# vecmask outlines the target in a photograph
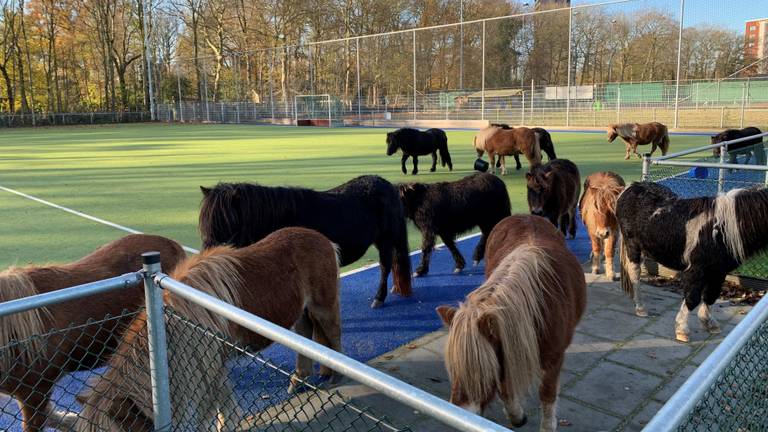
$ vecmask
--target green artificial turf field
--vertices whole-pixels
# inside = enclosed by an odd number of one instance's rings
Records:
[[[220,181],[254,181],[266,185],[286,185],[326,189],[363,174],[378,174],[393,182],[417,181],[426,182],[454,180],[471,173],[476,155],[471,146],[474,131],[447,131],[454,168],[453,172],[439,166],[436,173],[428,172],[432,157],[420,157],[420,174],[414,177],[400,173],[400,155],[385,156],[385,129],[339,128],[303,128],[275,126],[134,124],[107,126],[0,130],[0,185],[100,218],[144,232],[168,236],[190,247],[198,248],[197,215],[201,195],[198,185],[212,185]],[[91,221],[1,190],[0,266],[71,261],[124,234],[114,228]],[[612,170],[629,181],[639,179],[641,164],[638,159],[623,161],[624,145],[620,142],[607,144],[604,134],[553,132],[552,136],[558,157],[572,159],[579,167],[583,178],[597,170]],[[511,173],[503,177],[508,187],[514,212],[526,212],[524,173],[528,166],[523,157],[523,170],[514,172],[514,162],[510,159]],[[707,136],[671,136],[671,151],[708,144]],[[412,227],[409,238],[412,250],[418,248],[420,237]],[[352,266],[359,266],[375,260],[377,256],[373,248],[364,259]]]

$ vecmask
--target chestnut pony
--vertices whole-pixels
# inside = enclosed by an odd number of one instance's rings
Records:
[[[519,127],[511,129],[504,129],[500,127],[490,126],[479,131],[475,136],[473,145],[477,152],[478,158],[481,158],[486,151],[489,154],[491,174],[495,174],[496,170],[496,156],[506,156],[523,154],[527,159],[531,168],[541,163],[540,135],[527,127]],[[506,168],[503,158],[501,169],[502,176],[506,174]]]
[[[445,353],[445,360],[451,382],[451,402],[479,414],[497,395],[501,398],[510,421],[517,428],[527,421],[522,405],[532,386],[539,383],[539,395],[543,408],[540,431],[554,431],[557,425],[556,404],[559,388],[559,374],[576,326],[584,311],[586,300],[586,286],[583,271],[576,257],[567,249],[563,238],[545,218],[527,215],[513,215],[499,222],[489,236],[486,251],[486,282],[470,294],[457,308],[442,305],[436,310],[449,329]]]
[[[22,427],[25,432],[42,431],[49,415],[54,414],[49,406],[50,396],[58,378],[71,371],[96,367],[106,361],[117,345],[121,332],[130,321],[130,317],[108,320],[98,325],[84,325],[91,319],[102,319],[108,316],[118,316],[125,310],[134,311],[144,304],[143,287],[136,287],[104,293],[0,318],[0,365],[0,390],[16,399],[20,407],[23,421]],[[0,303],[114,277],[141,269],[141,253],[148,251],[160,251],[163,268],[170,270],[186,256],[180,245],[171,240],[154,235],[132,234],[107,244],[79,260],[69,264],[40,266],[12,267],[0,273]],[[82,326],[77,335],[66,332],[58,332],[45,337],[32,338],[53,329],[64,329],[71,326]]]
[[[341,351],[341,334],[337,254],[335,246],[319,232],[303,228],[293,227],[278,230],[253,245],[240,249],[223,246],[210,248],[180,264],[170,277],[286,328],[295,327],[296,332],[337,351]],[[163,297],[169,310],[167,332],[173,424],[181,430],[209,431],[216,423],[223,430],[235,430],[243,416],[228,378],[226,362],[232,351],[227,342],[221,342],[215,335],[257,351],[269,345],[270,341],[240,326],[166,291]],[[135,318],[110,361],[107,372],[91,381],[89,386],[79,397],[84,407],[77,420],[76,431],[154,431],[146,326],[146,316],[143,312]],[[313,369],[312,360],[298,355],[296,371],[291,378],[290,392],[298,381],[310,375]],[[333,371],[321,366],[320,375],[331,376]]]
[[[656,122],[642,124],[634,123],[610,124],[607,129],[608,137],[608,141],[612,142],[619,136],[626,144],[626,151],[625,160],[630,159],[630,149],[638,158],[642,157],[637,152],[637,146],[640,145],[652,144],[650,155],[654,152],[658,146],[661,150],[663,155],[667,154],[669,147],[669,137],[666,125]]]
[[[585,181],[583,194],[579,204],[581,215],[591,241],[592,249],[592,274],[599,274],[601,252],[605,257],[605,275],[610,280],[614,280],[615,276],[613,265],[613,259],[616,245],[619,235],[619,228],[616,216],[616,202],[619,196],[624,189],[625,183],[622,177],[612,172],[599,172],[591,174]]]

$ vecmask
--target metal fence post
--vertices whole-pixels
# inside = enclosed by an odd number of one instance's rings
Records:
[[[725,109],[724,105],[722,108],[721,106],[720,123],[720,128],[723,128],[724,126]]]
[[[620,116],[621,96],[621,87],[620,83],[617,87],[616,111],[616,122],[620,124]]]
[[[355,39],[356,45],[356,73],[357,95],[357,108],[358,122],[362,122],[361,107],[361,93],[360,70],[360,54],[359,56],[360,48],[359,44],[360,38]]]
[[[682,39],[684,23],[684,12],[685,0],[680,0],[680,24],[679,28],[677,58],[676,78],[675,93],[674,116],[674,127],[678,128],[679,110],[679,95],[680,85],[681,63],[681,59]]]
[[[521,107],[521,125],[525,125],[525,90],[522,90]]]
[[[184,122],[183,114],[182,101],[182,95],[180,81],[180,71],[178,71],[177,74],[177,86],[179,105],[179,122]]]
[[[485,43],[486,31],[486,21],[482,21],[482,31],[481,44],[482,48],[481,81],[481,120],[485,119],[484,115],[485,107],[485,81],[486,67],[485,63],[486,57]]]
[[[570,94],[571,90],[571,86],[572,52],[572,42],[573,26],[572,24],[574,12],[573,13],[572,7],[569,7],[569,18],[568,25],[569,23],[568,31],[569,29],[568,42],[568,54],[567,75],[566,92],[567,90],[566,101],[566,126],[570,126],[570,116],[571,96]]]
[[[650,173],[651,157],[650,153],[645,153],[644,155],[643,153],[642,174],[642,181],[650,181]]]
[[[412,46],[413,50],[412,55],[412,64],[413,86],[413,120],[417,119],[417,91],[416,62],[416,30],[413,30],[412,37]]]
[[[745,109],[747,94],[747,87],[746,82],[742,84],[742,89],[743,87],[740,115],[740,128],[744,128],[744,123]]]
[[[172,426],[169,377],[165,320],[163,306],[163,295],[161,290],[154,280],[154,275],[161,272],[160,256],[159,252],[149,252],[142,254],[143,264],[143,272],[147,319],[147,330],[150,361],[150,371],[152,387],[152,396],[155,431],[170,431]]]
[[[723,193],[725,174],[725,169],[720,168],[718,174],[718,194]],[[727,150],[727,144],[723,144],[725,145],[720,146],[720,164],[724,164],[726,156]]]

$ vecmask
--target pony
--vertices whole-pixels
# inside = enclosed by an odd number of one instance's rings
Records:
[[[608,142],[612,142],[619,136],[626,144],[626,151],[625,160],[630,159],[630,149],[639,159],[641,156],[637,151],[637,146],[640,145],[652,144],[650,155],[654,152],[658,146],[661,150],[663,155],[667,154],[669,147],[669,138],[666,125],[656,122],[642,124],[634,123],[610,124],[607,129],[608,137]]]
[[[768,189],[735,189],[716,197],[680,198],[667,187],[655,183],[639,182],[631,185],[618,197],[616,213],[623,237],[621,251],[621,286],[634,299],[636,315],[647,316],[641,297],[639,282],[641,256],[644,255],[669,268],[679,271],[679,280],[685,296],[675,322],[675,336],[681,342],[689,341],[688,314],[700,305],[698,316],[704,328],[711,333],[719,333],[719,324],[711,315],[710,307],[720,295],[725,276],[750,257],[768,247],[768,223],[760,216],[768,213]]]
[[[387,142],[387,156],[392,156],[399,148],[402,152],[401,164],[403,174],[407,174],[406,165],[407,157],[412,157],[413,166],[412,175],[418,174],[418,156],[432,154],[432,165],[429,172],[436,172],[437,156],[439,151],[442,167],[448,166],[450,171],[452,171],[452,163],[447,144],[447,136],[443,130],[434,128],[422,132],[418,130],[410,128],[402,128],[392,132],[387,133],[386,144]]]
[[[481,237],[473,253],[474,266],[483,259],[487,236],[498,222],[511,214],[511,206],[506,186],[502,180],[492,174],[478,173],[453,182],[442,182],[429,184],[415,183],[402,184],[398,186],[406,217],[413,221],[422,234],[422,259],[413,276],[419,277],[428,273],[430,258],[435,242],[435,236],[439,235],[452,254],[455,264],[455,273],[460,272],[465,266],[465,261],[455,244],[455,237],[460,233],[465,232],[476,226],[480,227]]]
[[[199,228],[204,248],[225,244],[235,247],[245,247],[263,238],[277,229],[289,226],[302,226],[319,231],[340,247],[341,265],[347,265],[360,259],[372,243],[379,251],[380,276],[378,290],[370,307],[382,307],[387,294],[387,281],[389,273],[393,272],[394,285],[393,292],[406,296],[411,296],[411,271],[405,218],[397,189],[384,178],[368,175],[355,178],[337,187],[324,192],[301,188],[281,187],[270,187],[247,183],[220,183],[212,188],[200,187],[203,195],[199,219]]]
[[[509,155],[524,154],[529,162],[531,167],[541,164],[540,135],[528,128],[522,127],[510,129],[503,129],[499,127],[489,126],[479,131],[474,138],[473,144],[479,159],[487,152],[489,156],[492,173],[495,174],[496,170],[495,157]],[[501,171],[502,175],[506,175],[506,167],[502,160]]]
[[[746,155],[745,164],[749,164],[752,154],[754,153],[757,165],[766,165],[766,160],[765,151],[762,146],[763,140],[761,136],[756,138],[731,145],[728,146],[727,150],[730,164],[737,164],[737,155],[742,154]],[[716,144],[737,139],[761,134],[763,132],[756,127],[748,127],[740,130],[734,129],[728,129],[711,137],[711,143]],[[713,148],[713,157],[720,158],[720,146]]]
[[[540,148],[542,152],[546,153],[549,161],[557,158],[551,136],[548,131],[540,127],[530,128],[540,136]],[[514,129],[506,123],[491,123],[490,126],[499,127],[503,129]],[[519,158],[519,154],[515,154],[514,157],[516,164],[516,170],[521,170],[521,164]],[[501,166],[502,160],[504,160],[504,156],[500,156],[496,164],[497,168]]]
[[[565,237],[567,229],[570,234],[571,238],[575,238],[576,228],[576,209],[580,192],[580,175],[577,166],[568,159],[556,159],[544,165],[532,167],[530,172],[526,173],[527,189],[527,199],[531,214],[546,217],[556,226],[558,226]]]
[[[0,390],[16,399],[22,414],[22,429],[26,432],[42,432],[49,417],[56,414],[49,403],[53,387],[62,375],[72,371],[96,367],[104,363],[114,350],[129,317],[107,320],[98,325],[85,325],[92,319],[102,319],[108,316],[120,316],[125,310],[134,311],[144,304],[143,287],[138,286],[95,295],[7,316],[0,319]],[[12,267],[0,273],[0,303],[109,278],[141,269],[141,253],[148,251],[161,251],[163,269],[172,270],[185,256],[182,246],[172,240],[154,235],[131,234],[103,246],[75,262],[59,265]],[[34,337],[52,329],[64,329],[70,326],[82,326],[79,339],[61,331],[45,337]]]
[[[605,274],[610,281],[615,279],[613,263],[616,242],[618,238],[619,229],[616,217],[616,200],[626,185],[622,177],[612,172],[597,172],[588,176],[584,183],[583,194],[579,202],[581,217],[586,227],[592,246],[592,274],[598,274],[600,267],[600,255],[604,252],[605,260]]]
[[[292,227],[276,231],[255,244],[240,249],[224,246],[209,248],[182,263],[168,276],[285,328],[295,327],[296,333],[341,352],[341,333],[337,250],[323,234],[304,228]],[[235,430],[243,418],[229,379],[226,361],[232,351],[227,341],[247,346],[249,350],[259,351],[272,341],[165,290],[164,297],[167,318],[168,364],[170,378],[173,424],[183,430],[186,423],[194,430],[209,431],[215,425],[224,430]],[[154,431],[146,321],[146,312],[141,312],[131,323],[103,375],[95,377],[78,397],[84,404],[75,426],[77,431]],[[313,371],[312,360],[298,354],[295,371],[291,378],[290,392]],[[330,377],[334,372],[322,365],[319,374]]]
[[[458,307],[440,306],[436,311],[449,330],[445,351],[445,362],[451,382],[451,402],[478,414],[498,395],[513,426],[520,427],[527,421],[522,405],[532,386],[538,383],[542,412],[540,431],[554,431],[557,425],[556,410],[560,371],[575,328],[584,312],[586,301],[586,285],[583,271],[576,257],[567,249],[564,239],[543,217],[515,214],[499,222],[489,236],[486,253],[486,281],[468,296]]]

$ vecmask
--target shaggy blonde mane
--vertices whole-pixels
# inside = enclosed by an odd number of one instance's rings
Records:
[[[724,194],[719,196],[715,199],[714,222],[714,228],[722,232],[725,244],[732,256],[740,262],[746,261],[746,257],[737,214],[736,209],[736,197],[746,190],[742,189],[734,189]],[[757,216],[755,217],[765,217],[763,215]]]
[[[503,368],[505,384],[515,397],[524,398],[534,383],[538,382],[541,378],[539,335],[546,331],[546,323],[544,317],[545,300],[550,294],[550,289],[557,281],[556,273],[549,262],[545,251],[538,246],[525,245],[517,248],[506,256],[484,284],[468,296],[466,301],[460,305],[452,321],[446,351],[446,365],[452,382],[465,391],[470,400],[481,400],[501,385],[498,372]],[[494,347],[482,333],[478,324],[483,317],[490,317],[497,327],[504,365],[500,365]]]
[[[579,205],[586,224],[586,219],[594,215],[615,219],[616,205],[618,198],[625,188],[625,185],[621,183],[619,179],[607,173],[597,178],[590,176],[585,185],[584,194]]]
[[[43,338],[33,337],[43,334],[54,318],[48,308],[37,308],[31,310],[6,316],[0,318],[0,347],[5,347],[13,341],[24,341],[12,350],[6,349],[0,350],[0,377],[2,377],[21,361],[28,365],[32,364],[39,353],[45,349],[46,342]],[[39,294],[32,280],[27,273],[28,268],[12,267],[0,273],[0,303]]]

